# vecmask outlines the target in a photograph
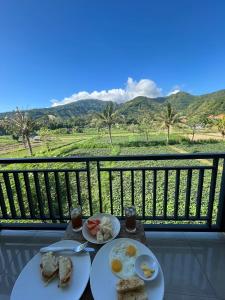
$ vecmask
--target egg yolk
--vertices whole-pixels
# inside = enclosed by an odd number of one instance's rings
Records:
[[[136,255],[136,249],[133,245],[129,245],[126,250],[126,255],[131,257]]]
[[[114,259],[114,261],[113,259],[111,263],[112,271],[115,272],[116,272],[116,273],[121,271],[122,269],[122,264],[120,260],[116,259]]]

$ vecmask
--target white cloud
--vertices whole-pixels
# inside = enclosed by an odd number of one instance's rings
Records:
[[[180,86],[179,85],[175,85],[167,95],[168,96],[179,93],[181,90]]]
[[[161,96],[161,88],[157,87],[156,83],[149,79],[141,79],[140,81],[136,81],[129,77],[126,84],[125,88],[118,88],[107,90],[95,91],[89,92],[85,91],[81,91],[72,95],[61,100],[55,99],[51,100],[53,108],[55,106],[66,104],[80,100],[85,99],[96,99],[108,101],[113,101],[119,103],[125,102],[134,98],[138,96],[144,96],[148,97],[153,98]]]

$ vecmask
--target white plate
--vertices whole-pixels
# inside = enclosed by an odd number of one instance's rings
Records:
[[[13,288],[11,295],[10,300],[48,300],[52,299],[57,300],[74,300],[80,298],[86,286],[89,279],[91,265],[90,256],[89,254],[85,253],[77,255],[71,253],[71,255],[67,253],[63,253],[63,255],[71,256],[70,257],[73,263],[73,271],[70,283],[68,287],[62,288],[58,288],[58,282],[57,277],[47,285],[42,281],[41,277],[40,268],[41,254],[39,253],[37,254],[29,261],[20,274]],[[63,240],[52,245],[63,246],[78,246],[80,243],[76,241],[68,240]]]
[[[116,244],[118,242],[125,241],[129,242],[133,244],[138,248],[139,254],[146,254],[150,255],[155,259],[158,264],[159,268],[159,272],[157,278],[153,281],[147,282],[145,283],[148,296],[149,300],[162,300],[164,295],[164,279],[162,270],[155,256],[150,249],[143,244],[135,240],[126,238],[121,238],[112,241],[103,246],[97,253],[93,261],[91,270],[90,279],[90,284],[93,296],[95,300],[113,300],[117,299],[116,284],[119,280],[117,276],[112,273],[109,264],[109,254],[111,250]]]
[[[92,243],[97,244],[104,244],[112,240],[119,234],[120,230],[120,223],[118,219],[114,216],[110,214],[103,213],[99,213],[94,215],[88,219],[86,221],[83,225],[82,229],[82,233],[85,239]],[[87,227],[87,221],[91,219],[95,219],[97,218],[101,220],[104,216],[107,217],[109,217],[112,224],[113,232],[113,237],[108,240],[102,242],[98,242],[97,239],[90,234]]]

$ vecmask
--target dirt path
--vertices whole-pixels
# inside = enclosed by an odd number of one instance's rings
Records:
[[[216,133],[196,133],[194,137],[194,141],[201,140],[218,140],[222,141],[223,139],[221,135],[222,134]],[[190,139],[192,139],[192,134],[187,134],[185,135],[184,136]]]
[[[170,148],[176,152],[181,153],[185,153],[183,154],[188,153],[190,153],[185,150],[180,148],[175,147],[177,146],[169,145]],[[211,166],[212,164],[209,160],[205,159],[197,159],[197,160],[206,164],[206,165],[210,165]]]

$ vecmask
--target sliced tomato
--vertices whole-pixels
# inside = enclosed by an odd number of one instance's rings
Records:
[[[97,219],[90,219],[89,221],[88,219],[88,224],[97,224],[98,223]]]
[[[90,230],[94,229],[97,225],[98,224],[94,224],[90,223],[91,224],[87,224],[87,228]]]
[[[99,226],[96,226],[96,227],[90,230],[89,231],[91,235],[96,236],[96,235],[99,230]]]

